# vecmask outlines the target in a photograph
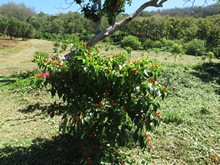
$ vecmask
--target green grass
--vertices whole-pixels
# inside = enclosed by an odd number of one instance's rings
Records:
[[[145,51],[137,50],[139,51],[133,50],[131,52],[131,60],[134,60],[144,58],[148,58],[156,60],[160,62],[167,63],[174,63],[174,55],[171,55],[173,54],[169,52],[155,51],[151,50]],[[177,64],[190,65],[203,64],[201,63],[207,62],[209,61],[207,57],[205,60],[202,60],[202,56],[193,56],[184,54],[182,55],[177,55],[176,62]],[[103,55],[104,56],[112,55],[112,53],[115,54],[122,52],[126,52],[127,51],[119,46],[111,45],[103,43],[99,43],[97,47],[101,50],[101,52]],[[219,62],[219,60],[217,59],[212,59],[213,62]]]
[[[172,61],[161,64],[161,77],[157,80],[167,86],[170,93],[168,97],[162,102],[161,107],[162,124],[154,131],[152,142],[151,152],[141,153],[138,147],[130,150],[125,148],[120,149],[127,154],[127,159],[135,160],[138,165],[144,158],[154,164],[211,164],[215,165],[220,164],[220,69],[220,65],[219,61],[209,64],[203,64],[199,61],[188,64],[184,61],[182,65],[178,63],[174,65]],[[0,65],[0,69],[4,70],[0,74],[0,165],[17,164],[79,164],[77,157],[81,156],[77,154],[80,148],[77,148],[76,142],[67,140],[67,136],[59,136],[58,128],[60,119],[59,117],[51,118],[45,113],[45,109],[52,108],[51,104],[54,100],[50,96],[45,90],[37,90],[32,87],[32,79],[29,77],[35,73],[29,72],[12,74],[4,65]],[[18,58],[17,66],[14,71],[20,72],[19,67],[26,61],[22,58]],[[13,67],[13,61],[8,60],[7,68]],[[186,60],[190,61],[192,57],[185,56]],[[28,65],[31,65],[31,58],[29,57]],[[142,58],[140,51],[140,55],[133,58]],[[109,53],[115,51],[110,48]],[[144,57],[149,56],[146,52]],[[169,56],[169,54],[164,54],[164,56]],[[13,53],[9,56],[13,57]]]
[[[220,120],[220,98],[219,94],[220,88],[219,76],[220,68],[220,63],[212,65],[214,73],[209,77],[207,76],[205,80],[199,75],[206,74],[195,66],[194,68],[168,65],[163,68],[162,78],[164,82],[169,84],[170,91],[172,92],[162,105],[161,110],[162,108],[163,123],[157,130],[155,134],[154,144],[150,158],[157,164],[173,164],[171,163],[180,164],[216,164],[220,163],[220,126],[219,128]],[[209,64],[204,71],[211,67]]]

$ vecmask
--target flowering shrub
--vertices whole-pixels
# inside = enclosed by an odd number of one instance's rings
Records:
[[[139,144],[141,148],[150,147],[151,143],[150,135],[147,133],[155,127],[159,125],[161,117],[159,113],[160,104],[159,101],[165,97],[167,93],[167,89],[155,80],[158,75],[158,66],[149,60],[128,61],[124,53],[105,58],[102,58],[94,48],[88,48],[84,45],[78,45],[75,50],[75,56],[65,62],[58,60],[47,59],[36,55],[34,60],[45,73],[36,77],[44,77],[44,84],[48,86],[52,96],[58,95],[62,102],[58,108],[49,111],[51,116],[57,115],[62,115],[62,122],[59,129],[64,133],[72,134],[79,139],[80,147],[83,151],[82,156],[84,163],[93,164],[99,163],[105,155],[110,155],[106,161],[111,161],[111,148],[116,148],[121,146],[125,146],[129,142],[134,142]]]

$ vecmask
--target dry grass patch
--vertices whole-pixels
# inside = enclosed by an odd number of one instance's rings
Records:
[[[34,69],[38,67],[37,66],[31,62],[36,51],[45,51],[51,53],[52,53],[53,48],[53,44],[51,42],[43,40],[32,39],[27,41],[17,40],[6,40],[0,39],[0,43],[2,46],[0,46],[0,75],[7,75],[12,74],[16,72],[29,71]],[[8,45],[8,47],[3,47],[3,44],[4,45]]]

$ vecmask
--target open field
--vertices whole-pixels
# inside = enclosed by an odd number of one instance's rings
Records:
[[[134,50],[132,51],[131,52],[131,59],[136,59],[147,58],[156,60],[160,62],[169,63],[174,63],[174,56],[169,52],[159,52],[161,51],[156,52],[151,50],[152,51],[138,51]],[[202,57],[200,56],[194,56],[183,54],[185,55],[178,55],[176,59],[176,63],[178,64],[189,65],[202,64],[200,63],[208,62],[208,57],[206,60],[202,60]],[[98,45],[98,48],[100,48],[102,54],[106,56],[107,55],[116,54],[122,52],[126,52],[124,49],[118,46],[109,45],[104,43],[102,43]],[[211,60],[218,63],[220,60],[216,59]]]
[[[152,165],[165,164],[189,165],[206,164],[211,164],[216,165],[220,164],[220,60],[214,60],[215,63],[208,64],[208,63],[203,64],[200,58],[185,55],[177,58],[177,64],[173,64],[173,57],[166,53],[157,54],[150,52],[149,54],[140,52],[132,51],[132,58],[141,58],[143,57],[156,58],[161,62],[167,62],[161,64],[161,76],[159,81],[167,86],[170,94],[161,105],[162,124],[156,130],[153,135],[151,153],[140,154],[139,148],[126,151],[129,159],[134,159],[139,160],[141,155],[145,157]],[[52,100],[49,95],[45,90],[34,89],[31,85],[31,72],[26,72],[36,68],[31,61],[35,51],[45,51],[52,52],[53,45],[49,41],[36,40],[8,42],[0,40],[0,165],[17,164],[74,164],[74,153],[80,149],[76,148],[67,147],[63,150],[62,145],[66,146],[69,145],[64,138],[52,138],[58,134],[59,117],[51,118],[45,114],[45,109],[51,108]],[[112,52],[116,53],[124,50],[115,47],[105,52],[105,47],[101,45],[102,53],[110,54]],[[6,43],[10,45],[9,47],[2,47]],[[18,74],[20,71],[25,73]]]
[[[32,63],[31,62],[36,51],[45,51],[51,53],[53,50],[53,45],[51,42],[43,40],[38,40],[34,39],[26,41],[18,40],[17,41],[13,40],[6,40],[0,39],[0,75],[4,74],[11,74],[17,72],[34,70],[32,69],[38,67]]]

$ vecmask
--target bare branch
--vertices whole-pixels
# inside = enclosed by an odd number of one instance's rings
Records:
[[[191,5],[193,8],[194,5],[196,0],[184,0],[184,4],[189,3],[193,4]],[[204,0],[204,2],[202,6],[203,6],[208,3],[208,0]]]

